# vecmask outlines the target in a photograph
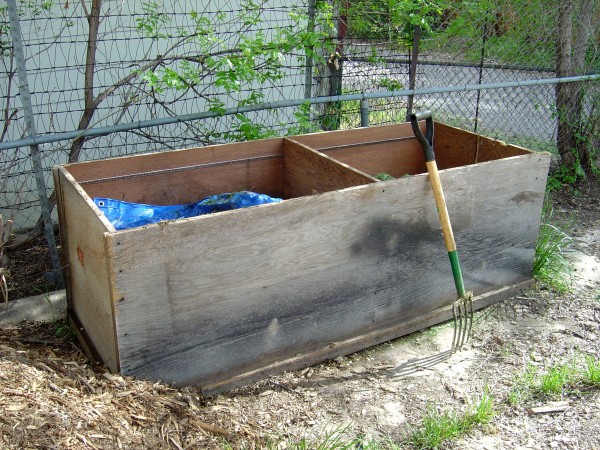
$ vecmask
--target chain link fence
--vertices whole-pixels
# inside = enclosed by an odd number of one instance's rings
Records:
[[[416,41],[414,29],[407,35],[394,24],[393,2],[356,2],[354,14],[349,19],[351,31],[353,18],[363,26],[349,37],[362,38],[347,46],[344,84],[346,92],[369,92],[392,86],[425,90],[442,86],[457,86],[456,92],[441,94],[425,94],[415,97],[413,108],[419,109],[428,108],[434,111],[438,120],[536,150],[556,151],[557,127],[556,84],[502,88],[502,84],[554,78],[558,76],[600,73],[600,3],[591,1],[565,2],[546,0],[494,0],[479,2],[445,2],[439,14],[424,19],[426,23]],[[410,106],[408,97],[386,99],[375,106],[379,112],[372,114],[371,124],[387,123],[403,120]],[[600,86],[597,79],[576,85],[583,100],[582,117],[597,117],[600,100]],[[568,14],[572,28],[568,31],[571,50],[565,56],[567,67],[562,69],[557,65],[561,9],[563,15]],[[498,84],[498,88],[466,92],[459,90],[462,85]],[[371,45],[372,52],[364,51],[365,38],[373,34],[374,29],[380,38]],[[589,123],[588,138],[600,132],[596,118],[594,123]],[[415,58],[418,62],[412,85],[410,64]],[[405,56],[397,50],[405,49]],[[571,7],[565,12],[566,2]],[[356,118],[350,124],[357,125]]]
[[[384,97],[369,100],[370,125],[403,122],[410,110],[431,109],[437,120],[533,149],[557,152],[558,125],[557,84],[528,85],[531,80],[600,73],[600,4],[591,0],[563,2],[556,0],[492,0],[481,2],[444,1],[424,11],[421,2],[341,1],[230,0],[206,2],[91,0],[81,2],[17,0],[34,124],[40,137],[71,131],[106,127],[105,135],[48,142],[39,146],[48,193],[52,192],[50,168],[55,164],[320,130],[360,126],[360,100],[337,100],[309,105],[313,97],[386,92]],[[40,211],[29,146],[10,143],[28,136],[6,7],[0,9],[0,104],[2,119],[0,130],[2,180],[0,187],[0,214],[15,221],[15,230],[27,230],[38,222]],[[580,102],[568,103],[570,120],[590,119],[577,124],[579,136],[598,155],[600,84],[597,78],[568,85]],[[22,295],[22,285],[43,287],[49,263],[30,247],[10,251],[13,279],[38,262],[12,290],[11,297]],[[135,125],[163,117],[181,117],[203,111],[215,111],[215,117],[148,127]],[[263,110],[218,116],[232,107],[264,104]],[[307,99],[307,104],[273,108],[289,99]],[[466,86],[484,85],[485,89],[464,90]],[[44,239],[38,238],[37,247],[45,247]],[[439,87],[456,89],[437,93]],[[560,39],[568,23],[567,37]],[[126,124],[127,131],[114,128]]]

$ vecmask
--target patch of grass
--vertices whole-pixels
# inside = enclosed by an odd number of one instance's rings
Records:
[[[58,338],[63,338],[69,341],[74,341],[77,337],[77,331],[67,319],[62,319],[54,322],[55,330],[55,336]]]
[[[347,437],[347,428],[335,430],[321,438],[305,438],[292,442],[287,440],[275,439],[267,442],[263,448],[271,450],[285,449],[290,450],[348,450],[352,449],[373,450],[397,450],[408,447],[420,450],[436,449],[448,440],[459,437],[468,433],[475,427],[489,423],[495,415],[494,400],[486,389],[479,399],[471,405],[467,411],[462,413],[439,411],[432,405],[429,406],[427,412],[420,425],[409,434],[404,442],[398,443],[388,440],[366,440],[360,436],[352,438]]]
[[[512,405],[519,405],[534,400],[556,399],[570,394],[580,394],[586,391],[600,389],[600,360],[595,356],[588,355],[583,358],[576,359],[569,363],[556,364],[549,367],[544,371],[529,363],[522,373],[518,375],[507,399],[508,403]]]
[[[492,396],[486,391],[481,397],[478,402],[471,407],[470,411],[462,414],[450,411],[438,411],[434,406],[430,406],[420,426],[412,431],[407,438],[407,443],[413,448],[421,450],[432,449],[437,449],[446,441],[456,438],[469,432],[476,426],[485,424],[490,422],[495,415],[494,404]]]
[[[551,192],[555,190],[560,190],[565,188],[574,189],[574,186],[577,182],[586,180],[586,175],[581,164],[577,161],[572,168],[561,164],[548,178],[547,183],[547,191]]]
[[[585,366],[582,374],[582,378],[584,383],[593,387],[600,388],[600,358],[590,355],[585,356]]]
[[[530,363],[525,368],[525,370],[517,376],[508,396],[507,400],[509,404],[514,406],[519,405],[530,399],[532,396],[532,389],[536,382],[538,368]]]
[[[534,393],[537,393],[539,397],[560,397],[569,386],[569,384],[572,379],[575,372],[572,366],[564,364],[560,364],[551,367],[539,377],[539,385],[534,387]]]
[[[571,267],[563,252],[571,240],[566,234],[556,226],[551,223],[552,213],[552,206],[548,197],[544,204],[542,215],[542,223],[540,227],[534,258],[533,273],[534,277],[545,285],[554,289],[559,292],[567,292],[571,286]]]
[[[285,440],[279,440],[277,439],[267,442],[264,448],[271,450],[277,450],[281,449],[292,450],[348,450],[352,449],[375,450],[380,450],[387,449],[392,450],[396,448],[393,444],[388,445],[375,441],[365,441],[362,437],[349,438],[345,436],[347,429],[343,428],[326,434],[321,438],[317,438],[311,439],[307,438],[303,438],[298,441],[292,442]]]
[[[394,178],[394,177],[386,173],[382,172],[374,175],[374,179],[375,178],[381,181],[386,181],[395,179]]]
[[[488,390],[486,389],[476,404],[475,404],[472,412],[466,416],[467,424],[470,428],[477,425],[481,425],[489,423],[493,419],[496,413],[494,406],[494,400]]]

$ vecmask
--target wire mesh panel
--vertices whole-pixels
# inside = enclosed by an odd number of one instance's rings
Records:
[[[435,1],[251,0],[189,2],[133,0],[17,1],[36,129],[41,136],[102,127],[101,136],[66,139],[39,145],[50,196],[52,186],[49,171],[54,164],[282,135],[356,127],[361,125],[361,102],[355,98],[346,102],[344,95],[381,93],[381,97],[368,100],[370,125],[402,122],[415,109],[432,109],[435,119],[536,150],[551,150],[584,165],[598,155],[600,128],[600,81],[594,80],[560,84],[530,85],[531,81],[600,73],[600,3],[590,0],[561,2],[554,0],[488,0],[480,2]],[[0,142],[8,146],[0,152],[0,215],[14,218],[16,231],[35,226],[40,213],[28,146],[10,143],[27,136],[6,9],[0,6]],[[177,117],[174,123],[145,127],[144,120]],[[187,115],[211,110],[216,117],[188,121]],[[233,114],[227,109],[258,104],[258,111]],[[295,100],[294,106],[274,107],[274,103]]]
[[[87,2],[19,2],[20,21],[27,60],[27,71],[37,129],[40,135],[147,120],[158,117],[179,116],[200,111],[303,97],[304,93],[303,43],[293,32],[307,27],[306,9],[283,1],[178,2],[174,0],[165,2],[94,0]],[[139,130],[86,140],[82,139],[45,145],[42,149],[45,167],[50,168],[53,164],[227,141],[257,138],[281,133],[283,128],[292,121],[293,110],[266,110],[248,117],[240,115],[212,123],[184,122],[175,126]],[[20,227],[34,224],[38,214],[32,180],[26,178],[30,170],[27,148],[18,148],[2,154],[5,179],[1,209],[10,209]],[[3,42],[0,97],[7,115],[1,140],[10,142],[25,135],[9,40]],[[248,129],[247,123],[261,123],[261,129]]]
[[[600,22],[592,19],[600,14],[600,4],[589,0],[575,2],[491,0],[483,2],[427,2],[429,7],[422,2],[343,2],[340,17],[348,21],[349,36],[355,40],[345,47],[344,92],[370,92],[379,90],[408,89],[428,90],[443,87],[456,87],[455,92],[446,94],[423,93],[415,96],[413,108],[431,108],[438,118],[459,126],[536,149],[556,150],[559,110],[556,103],[557,84],[534,87],[501,87],[506,83],[587,74],[600,72]],[[409,97],[371,101],[371,125],[403,120],[411,106]],[[597,115],[600,89],[597,81],[572,84],[582,102],[577,105],[567,105],[570,109],[578,108],[577,121]],[[570,47],[566,69],[561,72],[557,65],[559,37],[566,32]],[[372,45],[371,57],[356,58],[353,49],[365,46],[375,34],[380,46]],[[498,85],[496,89],[464,91],[466,85]],[[356,126],[357,119],[346,121],[346,126]],[[559,21],[566,13],[568,27]],[[346,110],[357,110],[355,104],[346,106]],[[411,69],[415,80],[411,85]],[[566,3],[572,6],[565,12]],[[420,15],[419,8],[427,11]],[[386,79],[386,72],[393,75]]]

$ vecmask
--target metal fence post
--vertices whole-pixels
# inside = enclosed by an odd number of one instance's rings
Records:
[[[27,75],[20,24],[18,15],[17,0],[7,0],[13,51],[15,59],[19,81],[19,91],[21,98],[28,137],[35,137],[37,133],[33,117],[33,113]],[[63,281],[60,261],[56,244],[44,176],[39,147],[36,143],[30,146],[30,155],[37,186],[37,190],[43,219],[45,232],[50,253],[54,275],[53,280],[59,288],[63,288]]]
[[[305,98],[309,98],[312,97],[313,71],[313,57],[312,53],[315,48],[310,48],[310,51],[306,51],[305,76]],[[308,20],[307,31],[310,33],[314,32],[315,28],[315,4],[316,0],[308,0]]]
[[[361,115],[360,126],[363,127],[368,127],[369,125],[369,103],[368,99],[362,99],[360,102],[360,117]]]

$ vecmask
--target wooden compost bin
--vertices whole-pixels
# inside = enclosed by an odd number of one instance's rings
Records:
[[[176,384],[197,384],[207,395],[288,369],[294,369],[348,353],[433,325],[450,317],[448,305],[457,297],[421,150],[408,124],[404,124],[230,144],[64,165],[54,167],[70,314],[86,347],[111,370],[141,378],[159,379]],[[474,290],[476,307],[486,306],[529,284],[550,155],[535,153],[437,123],[434,144],[468,289]],[[284,198],[282,202],[117,231],[94,204],[93,197],[107,197],[140,203],[176,204],[193,202],[211,194],[248,190]],[[383,171],[399,178],[381,183],[371,176]]]

